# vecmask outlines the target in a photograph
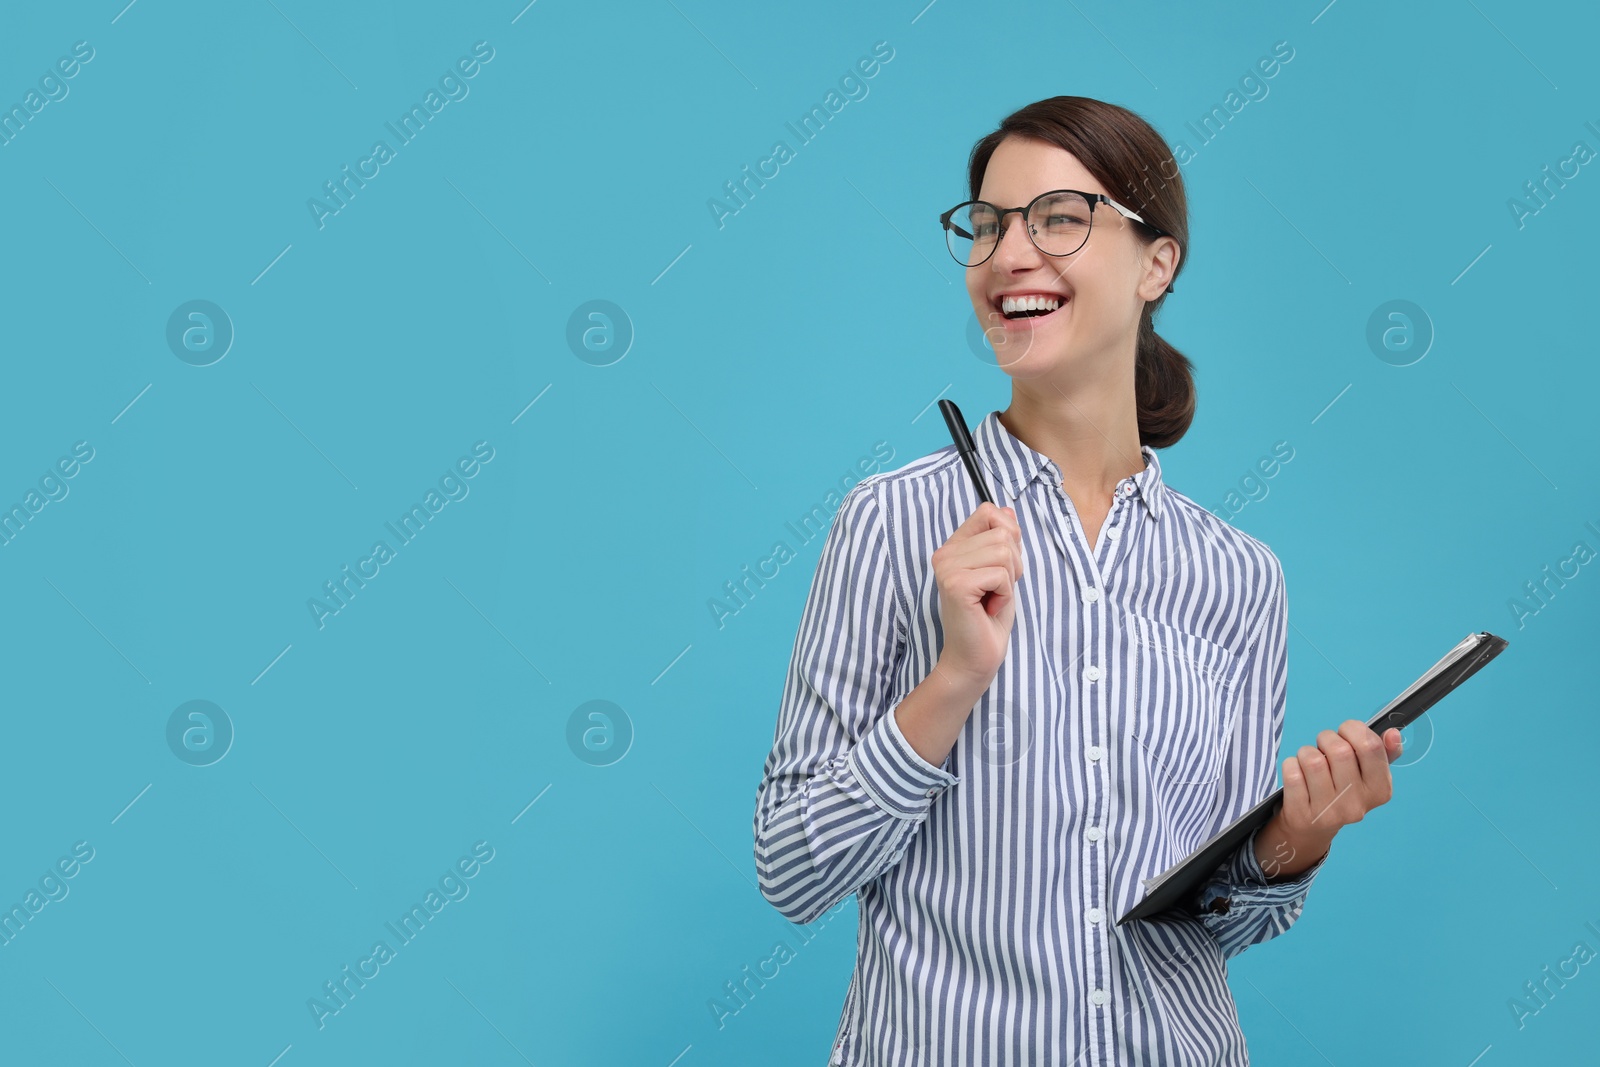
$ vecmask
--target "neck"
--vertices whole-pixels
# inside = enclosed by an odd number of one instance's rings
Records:
[[[1127,384],[1084,382],[1074,389],[1048,381],[1013,380],[1012,403],[999,415],[1003,425],[1018,440],[1051,459],[1063,474],[1063,489],[1075,499],[1110,496],[1121,479],[1140,473],[1146,465],[1140,449],[1136,407],[1130,373]]]

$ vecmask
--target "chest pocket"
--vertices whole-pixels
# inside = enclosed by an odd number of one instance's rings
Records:
[[[1220,776],[1224,740],[1231,734],[1233,712],[1231,682],[1237,658],[1221,645],[1156,620],[1133,614],[1125,616],[1136,666],[1135,705],[1130,729],[1150,759],[1155,774],[1174,785],[1210,784]]]

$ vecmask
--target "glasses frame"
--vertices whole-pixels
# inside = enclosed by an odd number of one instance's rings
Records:
[[[940,215],[941,226],[947,233],[946,247],[953,260],[965,268],[981,266],[991,258],[1005,234],[1005,217],[1012,213],[1019,213],[1026,224],[1033,206],[1043,198],[1062,193],[1070,193],[1083,197],[1089,205],[1089,228],[1079,248],[1067,253],[1051,253],[1038,246],[1031,225],[1027,230],[1030,241],[1041,254],[1059,258],[1074,254],[1082,248],[1092,234],[1094,210],[1098,204],[1106,204],[1128,219],[1144,226],[1158,237],[1171,235],[1166,231],[1145,220],[1138,214],[1104,194],[1072,189],[1057,189],[1044,192],[1033,198],[1027,205],[1021,207],[1003,208],[988,201],[971,200],[960,203]],[[953,231],[970,241],[974,236],[952,223],[953,216],[962,209],[975,204],[983,204],[996,210],[1000,233],[988,255],[974,264],[963,263],[949,247],[948,231]],[[1166,292],[1174,292],[1170,284]]]

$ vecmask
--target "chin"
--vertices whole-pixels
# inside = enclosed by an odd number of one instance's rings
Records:
[[[1010,362],[1002,362],[998,365],[1000,370],[1016,380],[1032,380],[1048,378],[1071,366],[1075,362],[1069,354],[1055,355],[1034,350]]]
[[[1046,377],[1082,361],[1081,354],[1070,338],[1056,337],[1049,338],[1013,335],[1007,338],[998,346],[991,340],[998,368],[1014,378],[1031,379]]]

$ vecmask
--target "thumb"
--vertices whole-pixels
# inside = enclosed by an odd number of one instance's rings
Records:
[[[1386,751],[1390,762],[1398,758],[1403,748],[1403,739],[1399,728],[1391,728],[1385,732],[1384,738]]]

